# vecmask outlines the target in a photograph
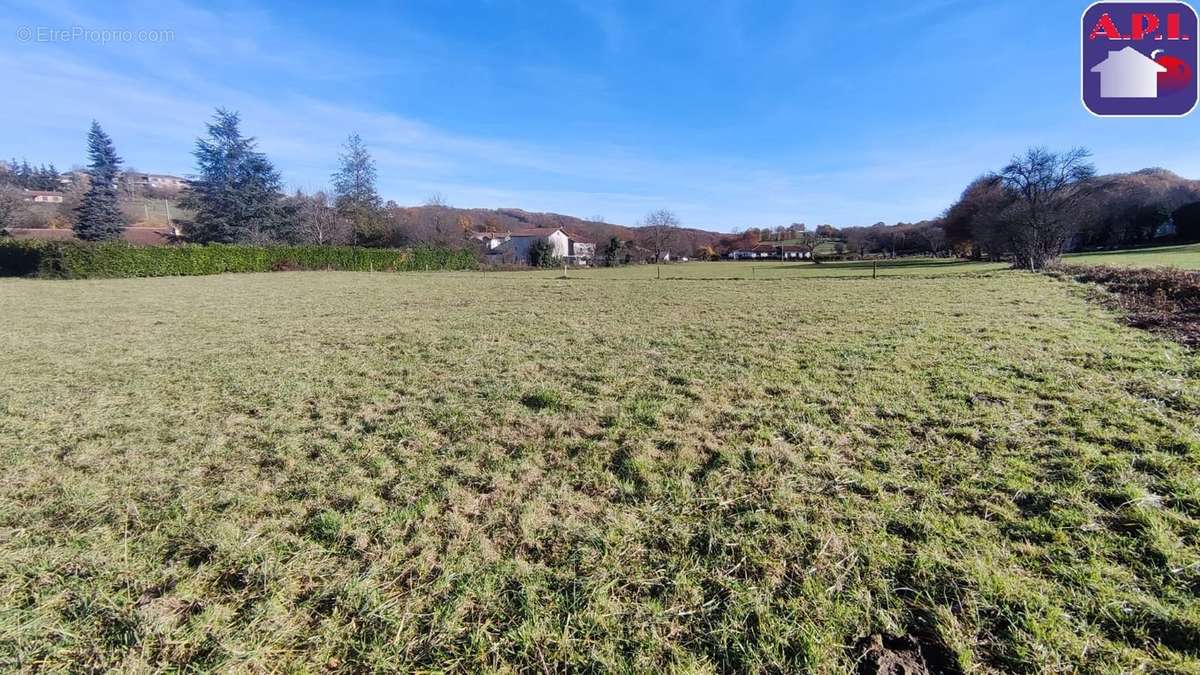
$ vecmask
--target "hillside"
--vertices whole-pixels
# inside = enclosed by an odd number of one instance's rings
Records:
[[[416,207],[389,207],[388,214],[396,222],[418,230],[427,229],[445,232],[484,231],[504,231],[537,227],[559,227],[583,239],[600,244],[614,237],[623,241],[648,242],[651,235],[643,228],[609,223],[554,213],[531,212],[516,208],[483,209],[479,208],[466,209],[450,207],[420,206]],[[729,235],[693,228],[680,228],[675,234],[677,247],[690,251],[705,246],[715,246],[721,238]]]

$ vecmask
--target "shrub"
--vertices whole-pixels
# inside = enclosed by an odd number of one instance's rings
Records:
[[[1133,268],[1098,266],[1061,266],[1059,271],[1080,281],[1098,283],[1114,294],[1129,323],[1134,326],[1162,331],[1186,344],[1200,345],[1200,272],[1163,267],[1157,268]]]
[[[420,247],[409,249],[372,249],[346,246],[224,245],[132,246],[123,242],[90,243],[74,241],[0,241],[0,276],[34,276],[46,278],[109,278],[201,275],[237,272],[262,272],[286,270],[399,271],[424,271],[474,269],[478,262],[471,251],[432,247]]]
[[[548,241],[540,240],[533,244],[530,250],[530,263],[532,267],[551,268],[557,267],[561,265],[561,259],[554,255],[554,247]]]

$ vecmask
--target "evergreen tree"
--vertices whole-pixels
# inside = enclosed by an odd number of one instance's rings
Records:
[[[74,228],[77,237],[84,240],[98,241],[119,237],[124,229],[124,219],[119,207],[117,181],[121,160],[117,155],[112,142],[97,122],[93,121],[88,138],[88,145],[90,185],[78,209],[78,218]]]
[[[603,251],[605,265],[611,267],[619,264],[619,255],[621,247],[621,242],[617,237],[612,236]]]
[[[336,207],[340,215],[351,223],[354,243],[376,245],[386,243],[386,232],[380,199],[376,187],[376,169],[375,164],[360,136],[356,132],[347,138],[343,153],[339,157],[340,167],[332,177]]]
[[[241,136],[239,114],[218,108],[212,122],[207,125],[208,137],[197,139],[195,154],[199,176],[191,182],[187,204],[197,212],[194,222],[187,232],[190,239],[203,243],[219,243],[285,241],[292,240],[292,221],[284,217],[280,207],[282,195],[279,174],[264,154],[257,151],[255,139]]]
[[[57,191],[61,189],[61,175],[58,171],[53,163],[51,163],[46,172],[46,176],[45,180],[48,186],[46,189],[49,190]]]

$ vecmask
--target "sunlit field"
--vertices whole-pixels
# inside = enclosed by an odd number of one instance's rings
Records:
[[[1104,252],[1065,255],[1064,261],[1070,264],[1105,265],[1140,267],[1172,266],[1184,269],[1200,270],[1200,244]]]
[[[863,278],[908,276],[913,277],[935,277],[947,275],[974,274],[998,271],[1008,269],[1008,264],[966,261],[953,258],[901,258],[892,260],[813,263],[809,261],[800,262],[760,261],[683,262],[658,265],[649,264],[629,265],[610,268],[568,268],[567,275],[572,278],[586,279],[674,279],[743,280],[804,278],[813,279]],[[556,278],[563,275],[562,268],[534,272],[542,278]],[[529,271],[506,274],[529,275]]]
[[[171,670],[299,671],[844,672],[853,667],[856,642],[871,634],[912,635],[951,672],[1196,672],[1200,665],[1200,357],[1178,345],[1123,325],[1081,284],[979,264],[926,261],[892,268],[875,280],[868,265],[703,264],[654,267],[569,272],[417,274],[293,273],[99,281],[0,280],[0,655],[0,671]]]

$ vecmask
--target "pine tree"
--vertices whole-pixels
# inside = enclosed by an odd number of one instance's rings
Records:
[[[345,152],[339,156],[340,168],[332,177],[334,192],[338,205],[351,205],[370,208],[379,208],[381,201],[375,188],[376,172],[375,164],[359,135],[355,133],[349,136],[344,147]]]
[[[197,140],[195,154],[199,176],[191,182],[187,204],[197,212],[194,223],[186,233],[191,240],[202,243],[217,243],[288,241],[292,239],[292,224],[279,209],[282,197],[279,175],[266,156],[256,150],[255,139],[241,136],[239,114],[218,108],[211,123],[207,125],[208,137]]]
[[[387,243],[380,198],[375,185],[377,176],[374,162],[360,136],[355,132],[349,136],[344,147],[344,153],[339,156],[340,168],[332,177],[336,206],[340,215],[351,223],[355,243],[371,245]]]
[[[77,237],[84,240],[96,241],[120,237],[124,228],[124,219],[119,207],[119,199],[117,183],[121,158],[117,155],[112,142],[97,122],[93,121],[88,138],[88,145],[90,185],[78,209],[78,218],[74,228]]]

